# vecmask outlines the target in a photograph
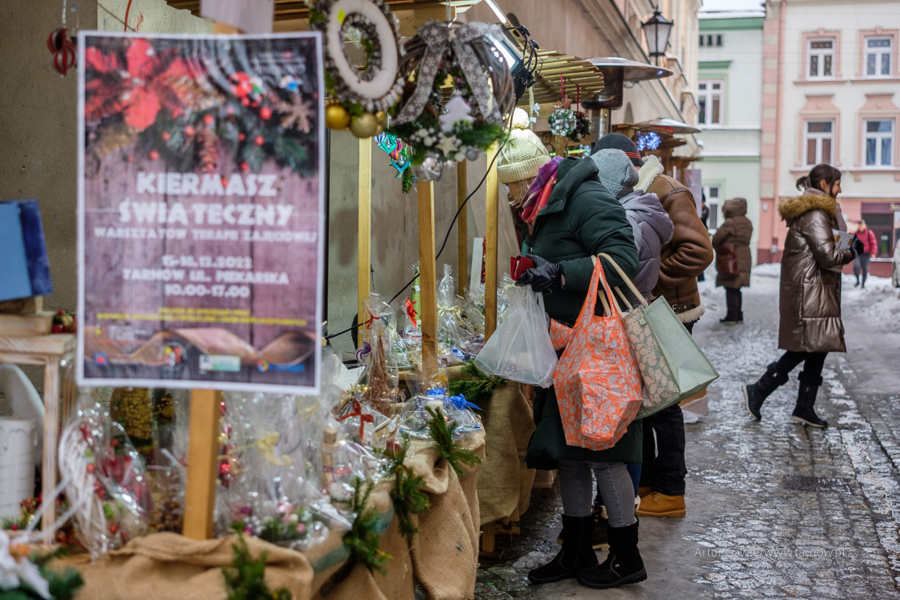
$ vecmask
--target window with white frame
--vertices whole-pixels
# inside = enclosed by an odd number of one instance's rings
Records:
[[[813,39],[809,40],[807,49],[808,57],[808,77],[813,78],[829,78],[834,77],[834,60],[836,43],[834,38],[826,39]]]
[[[805,164],[810,166],[824,163],[829,164],[833,161],[832,153],[834,134],[834,122],[829,120],[827,121],[807,121],[805,127]]]
[[[892,155],[894,128],[894,120],[865,120],[864,142],[865,150],[865,162],[866,166],[872,166],[883,167],[892,165]]]
[[[700,81],[698,85],[698,99],[699,113],[698,122],[702,125],[719,125],[722,123],[723,97],[723,81]]]
[[[718,224],[718,213],[720,193],[721,191],[720,186],[716,185],[710,185],[706,186],[703,186],[703,193],[704,193],[708,210],[708,216],[707,227],[710,232],[714,232],[717,228]]]
[[[865,39],[865,73],[867,77],[889,77],[891,74],[891,59],[893,38],[889,37],[871,37]]]

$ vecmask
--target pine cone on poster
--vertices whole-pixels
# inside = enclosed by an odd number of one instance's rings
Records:
[[[92,145],[92,150],[98,156],[104,156],[134,144],[138,136],[138,132],[123,121],[119,121],[110,124],[100,129],[98,138]]]
[[[197,162],[201,172],[206,173],[214,173],[218,171],[221,155],[219,147],[219,138],[213,132],[208,129],[203,129],[196,135],[196,154]]]

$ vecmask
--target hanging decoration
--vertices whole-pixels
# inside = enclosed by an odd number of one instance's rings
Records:
[[[75,67],[76,62],[77,48],[73,41],[69,39],[67,28],[63,27],[55,30],[50,34],[47,40],[47,46],[50,52],[53,56],[53,68],[63,76],[67,75],[68,70]]]
[[[401,60],[400,73],[403,80],[408,82],[390,127],[390,132],[406,141],[412,150],[412,163],[419,167],[418,175],[427,182],[438,179],[445,163],[467,159],[473,160],[495,142],[503,140],[506,134],[504,123],[514,108],[514,84],[509,68],[502,56],[494,52],[493,40],[502,37],[501,28],[486,23],[452,24],[430,20],[419,28],[416,35],[405,44],[405,57]],[[449,98],[445,103],[443,84],[448,81],[452,82]]]
[[[660,137],[657,133],[651,131],[646,133],[640,134],[636,137],[634,141],[637,147],[638,151],[642,151],[647,150],[654,151],[658,149],[662,141]]]
[[[411,168],[411,156],[408,148],[402,141],[392,134],[386,133],[381,133],[375,136],[375,141],[378,147],[383,151],[388,154],[391,160],[391,166],[395,168],[398,172],[395,178],[402,179],[402,190],[404,194],[408,194],[412,186],[416,181]]]
[[[561,74],[560,81],[561,99],[554,104],[555,110],[548,119],[551,133],[555,136],[564,136],[576,142],[580,142],[590,134],[590,120],[585,112],[578,110],[580,103],[580,87],[576,82],[576,92],[575,109],[571,108],[573,101],[565,96],[565,81]]]
[[[337,131],[348,128],[356,137],[367,138],[380,134],[387,123],[387,114],[399,98],[403,88],[398,69],[398,63],[403,53],[399,43],[399,22],[383,0],[315,0],[310,4],[309,23],[310,29],[323,32],[325,43],[325,83],[330,98],[326,111],[326,126]],[[360,49],[364,56],[363,65],[355,65],[344,50],[347,43]]]

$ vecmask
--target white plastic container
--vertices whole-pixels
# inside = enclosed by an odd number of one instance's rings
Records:
[[[0,418],[0,490],[0,517],[20,515],[20,502],[33,496],[35,472],[34,468],[37,439],[37,424],[35,420],[27,420],[7,418]]]

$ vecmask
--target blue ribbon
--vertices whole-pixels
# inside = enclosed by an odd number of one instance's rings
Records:
[[[467,401],[463,394],[458,395],[449,397],[446,401],[450,403],[450,405],[459,410],[463,410],[467,408],[480,411],[483,409],[472,403]]]
[[[426,391],[426,396],[446,396],[446,389],[442,386],[434,388]]]

